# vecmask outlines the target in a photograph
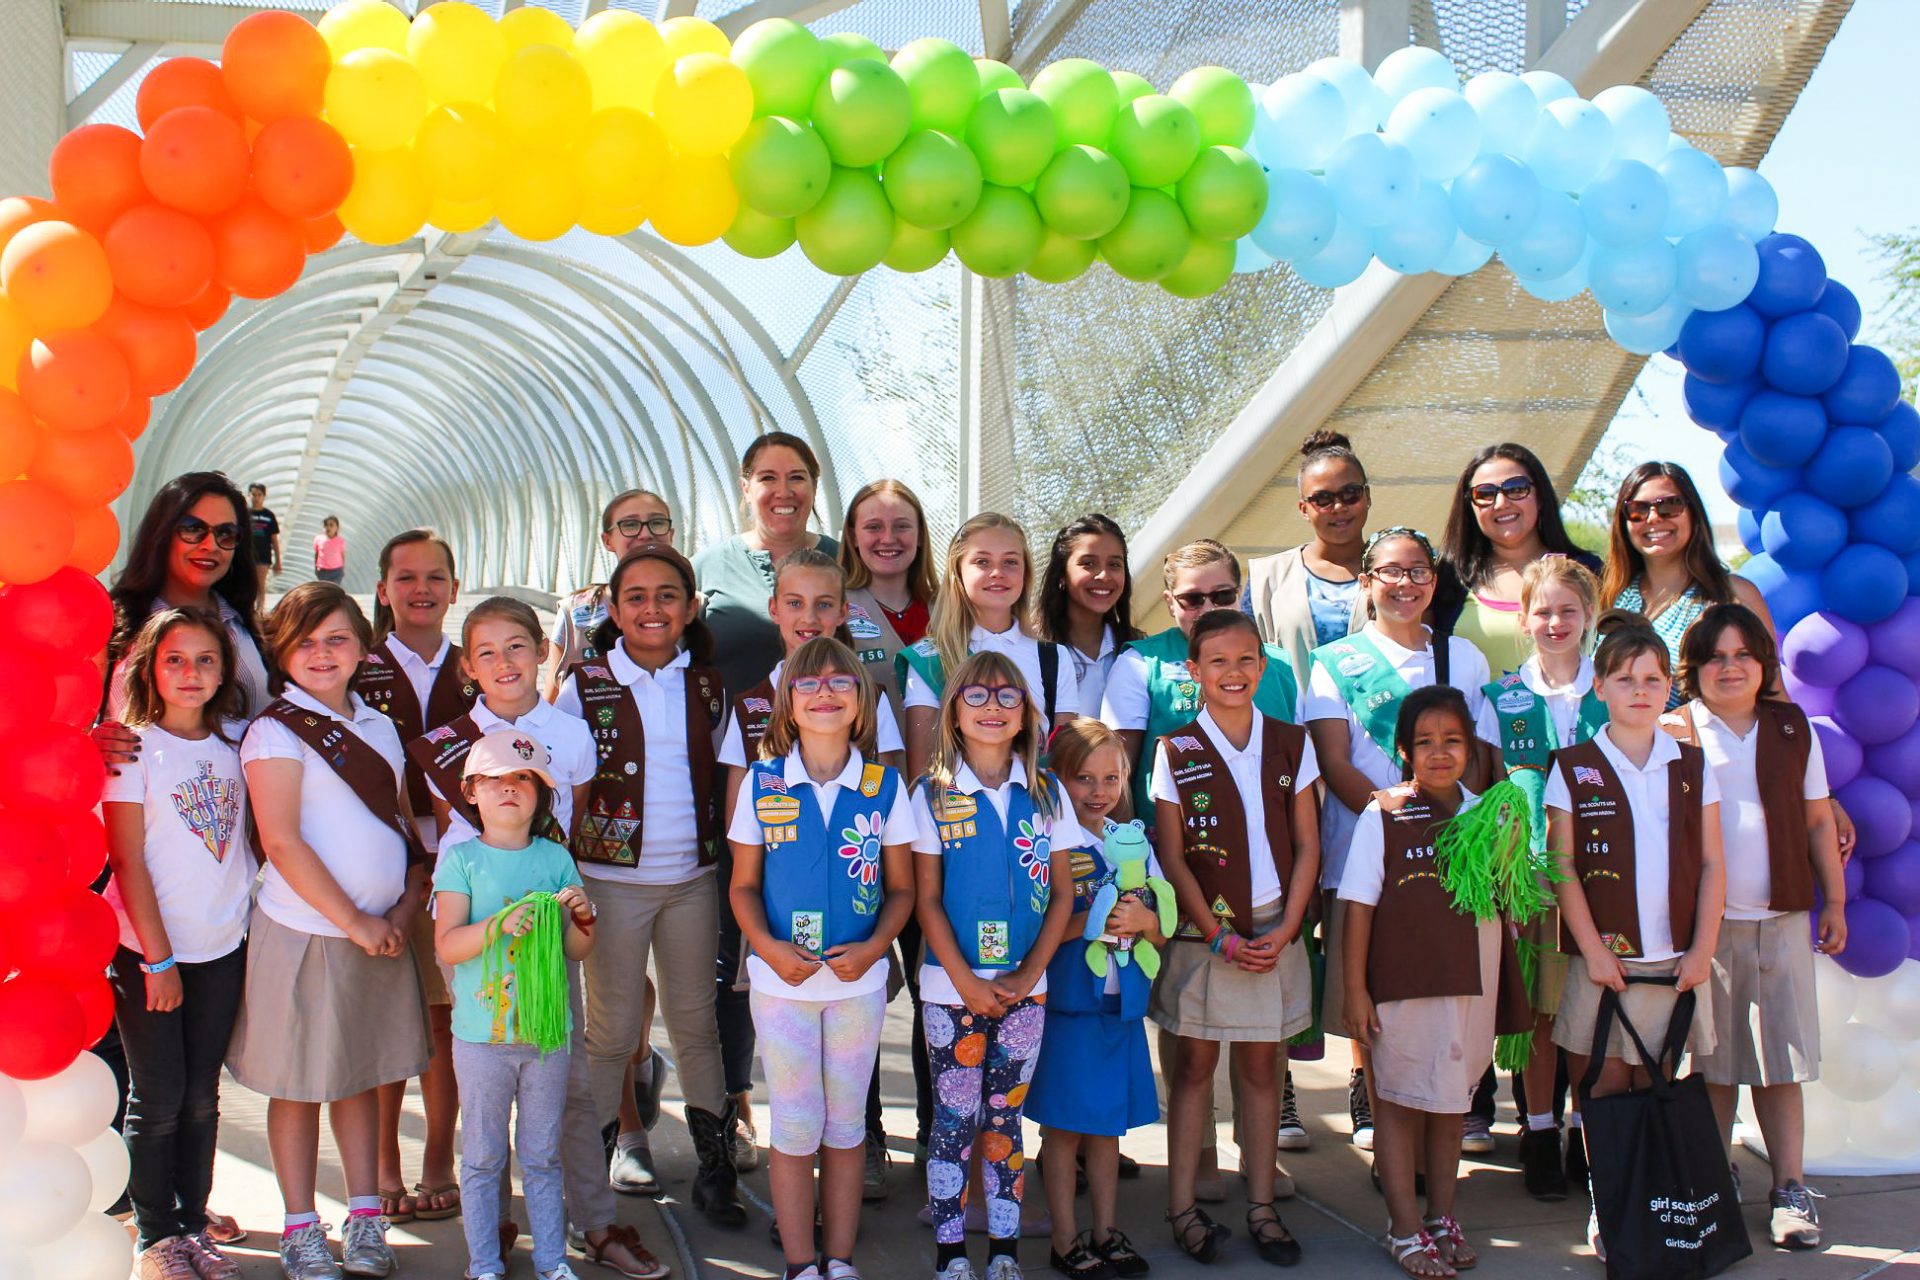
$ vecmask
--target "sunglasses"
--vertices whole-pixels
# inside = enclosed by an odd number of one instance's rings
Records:
[[[824,689],[836,694],[847,695],[856,692],[859,687],[859,676],[843,673],[837,673],[825,676],[796,676],[789,681],[789,687],[796,693],[804,697],[816,695]]]
[[[1653,500],[1628,500],[1622,504],[1622,511],[1629,523],[1636,524],[1644,523],[1654,515],[1667,520],[1675,519],[1687,511],[1685,499],[1676,495]]]
[[[1492,507],[1503,494],[1511,503],[1517,503],[1530,497],[1534,490],[1534,482],[1523,476],[1515,476],[1497,484],[1486,483],[1470,486],[1467,492],[1474,505],[1484,508]]]
[[[1207,606],[1218,609],[1238,606],[1241,592],[1238,586],[1223,586],[1208,592],[1195,591],[1183,592],[1175,595],[1171,598],[1181,609],[1191,612]]]
[[[671,536],[674,524],[669,516],[659,515],[646,518],[628,517],[615,521],[610,531],[617,530],[622,536],[630,538],[639,536],[643,530],[657,538],[665,538]]]
[[[240,540],[242,530],[239,524],[228,522],[212,525],[196,517],[188,516],[180,519],[176,525],[176,538],[185,545],[197,545],[205,541],[210,534],[217,548],[228,550],[236,548]]]
[[[1359,504],[1368,494],[1368,484],[1357,483],[1344,486],[1336,490],[1318,490],[1304,496],[1304,500],[1319,510],[1329,510],[1337,505],[1350,507]]]
[[[1389,585],[1397,585],[1404,581],[1417,586],[1429,585],[1435,581],[1435,570],[1429,565],[1402,566],[1398,565],[1383,565],[1367,571],[1369,576]]]
[[[1000,708],[1007,710],[1016,710],[1022,707],[1027,699],[1025,690],[1016,686],[1006,685],[990,687],[978,684],[963,685],[956,693],[961,702],[972,708],[981,708],[987,706],[990,700],[997,703]]]

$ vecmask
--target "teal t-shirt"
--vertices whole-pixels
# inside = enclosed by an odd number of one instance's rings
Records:
[[[440,851],[433,882],[434,891],[466,894],[470,899],[470,922],[482,920],[534,891],[556,893],[565,887],[583,885],[571,855],[559,843],[535,838],[525,850],[500,850],[476,838]],[[515,1040],[511,988],[497,1010],[491,992],[483,989],[483,959],[478,956],[453,968],[451,1021],[453,1036],[468,1043],[510,1043]],[[507,946],[510,958],[518,945],[517,939]]]

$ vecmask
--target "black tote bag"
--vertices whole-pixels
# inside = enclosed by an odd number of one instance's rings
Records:
[[[1594,1202],[1609,1280],[1690,1280],[1715,1275],[1752,1252],[1731,1175],[1727,1154],[1703,1079],[1697,1075],[1676,1078],[1696,1000],[1692,991],[1679,994],[1658,1057],[1651,1053],[1619,1005],[1618,994],[1607,988],[1602,994],[1589,1068],[1579,1090]],[[1649,1087],[1596,1098],[1590,1095],[1604,1062],[1610,1029],[1616,1016],[1637,1049],[1650,1077]],[[1631,978],[1627,981],[1673,985],[1675,978]]]

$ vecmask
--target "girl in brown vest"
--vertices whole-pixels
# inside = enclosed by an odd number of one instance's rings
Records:
[[[1670,734],[1701,747],[1722,794],[1722,820],[1727,856],[1725,917],[1721,924],[1711,977],[1716,1048],[1695,1058],[1729,1142],[1740,1085],[1748,1085],[1772,1172],[1771,1235],[1775,1246],[1811,1249],[1821,1241],[1813,1194],[1802,1184],[1805,1129],[1801,1084],[1819,1077],[1820,1036],[1816,1011],[1813,953],[1838,954],[1846,944],[1845,888],[1820,739],[1798,706],[1762,696],[1778,679],[1778,654],[1766,623],[1740,604],[1710,605],[1682,641],[1682,685],[1692,700],[1662,719]],[[1818,907],[1817,945],[1808,915]]]

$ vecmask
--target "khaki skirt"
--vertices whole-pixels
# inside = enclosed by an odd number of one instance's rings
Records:
[[[1538,914],[1523,932],[1523,938],[1535,948],[1536,976],[1530,996],[1533,1010],[1537,1014],[1552,1016],[1557,1015],[1569,970],[1570,958],[1559,949],[1560,915],[1557,907],[1550,907]]]
[[[1381,1029],[1373,1039],[1370,1082],[1379,1098],[1415,1110],[1446,1116],[1468,1112],[1473,1094],[1493,1057],[1502,927],[1496,920],[1478,923],[1479,969],[1482,995],[1418,997],[1376,1004],[1376,1015]]]
[[[1163,950],[1161,971],[1153,984],[1148,1015],[1169,1033],[1190,1038],[1232,1042],[1283,1042],[1312,1024],[1312,993],[1311,970],[1304,943],[1297,939],[1281,953],[1273,971],[1257,974],[1240,969],[1196,940],[1170,942]],[[1275,927],[1282,913],[1277,902],[1268,913],[1255,916],[1255,933]]]
[[[418,1076],[429,1063],[430,1047],[421,979],[411,946],[394,957],[371,957],[349,939],[309,934],[277,923],[256,907],[251,918],[245,993],[228,1052],[227,1067],[242,1085],[266,1097],[305,1102],[329,1102],[355,1096],[377,1086]]]
[[[1588,978],[1584,962],[1571,957],[1553,1033],[1553,1042],[1579,1056],[1591,1053],[1603,988]],[[1678,994],[1673,986],[1632,982],[1620,998],[1620,1007],[1650,1052],[1658,1053],[1666,1038],[1668,1025]],[[1695,988],[1695,1011],[1686,1048],[1693,1054],[1711,1053],[1715,1044],[1712,983]],[[1610,1030],[1606,1055],[1637,1065],[1642,1059],[1617,1016]],[[1663,961],[1623,961],[1629,977],[1673,976],[1681,963],[1677,957]]]
[[[416,913],[410,929],[409,940],[422,986],[425,1000],[430,1005],[451,1005],[450,971],[437,961],[435,938],[435,920],[427,909]]]
[[[1800,911],[1760,920],[1722,920],[1712,972],[1714,1048],[1696,1055],[1693,1067],[1713,1085],[1769,1087],[1817,1080],[1821,1053],[1809,912]]]

